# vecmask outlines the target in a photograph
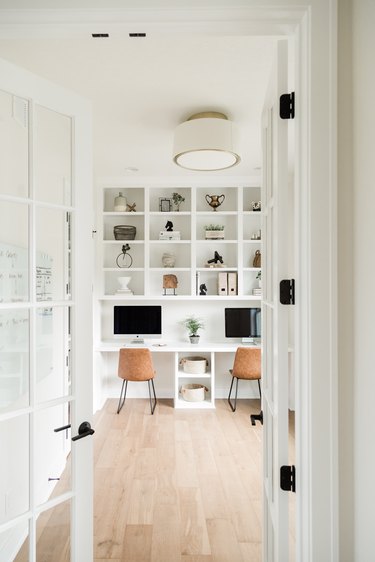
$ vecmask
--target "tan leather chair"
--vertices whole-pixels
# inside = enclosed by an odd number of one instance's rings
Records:
[[[123,379],[123,380],[117,412],[118,414],[120,412],[125,402],[128,382],[133,381],[139,382],[142,381],[147,381],[149,392],[151,414],[153,414],[157,402],[156,397],[153,379],[154,379],[155,373],[153,366],[151,354],[150,350],[146,348],[121,348],[119,353],[118,376]],[[152,401],[151,395],[150,382],[153,390],[154,400]],[[124,397],[122,397],[125,385]]]
[[[244,347],[239,347],[236,352],[234,360],[233,369],[229,369],[232,376],[232,380],[228,397],[228,402],[233,412],[236,410],[238,383],[239,379],[252,380],[257,380],[258,382],[259,393],[261,399],[261,388],[260,384],[261,374],[261,352],[260,348]],[[231,395],[234,379],[236,379],[236,385],[234,406],[231,401]]]

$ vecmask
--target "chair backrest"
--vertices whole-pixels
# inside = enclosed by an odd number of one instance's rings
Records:
[[[232,372],[232,376],[242,379],[253,379],[253,380],[261,378],[261,352],[260,348],[255,348],[239,347],[236,352]]]
[[[144,348],[121,348],[119,353],[118,376],[123,379],[131,381],[146,381],[154,378],[154,371],[150,349]]]

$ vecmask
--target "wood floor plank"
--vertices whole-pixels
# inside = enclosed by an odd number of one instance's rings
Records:
[[[179,510],[178,506],[171,505],[155,504],[155,515],[153,527],[151,555],[150,562],[181,562],[180,530],[179,515]]]
[[[183,487],[194,487],[198,486],[198,481],[193,446],[191,441],[181,441],[177,440],[175,444],[176,450],[176,459],[177,481],[177,485]]]
[[[237,540],[234,529],[230,520],[224,519],[209,519],[207,522],[207,528],[211,546],[213,562],[244,562],[242,555],[240,546]]]
[[[240,547],[243,558],[244,561],[253,562],[262,562],[262,545],[259,541],[258,543],[254,542],[255,543],[240,543]]]
[[[199,488],[180,488],[178,489],[180,513],[180,528],[181,550],[181,555],[192,554],[211,554],[211,550],[208,537],[204,512],[200,490]]]
[[[208,519],[214,519],[229,518],[229,507],[225,496],[222,489],[221,480],[219,475],[213,476],[214,475],[198,474],[205,516]]]
[[[121,560],[123,562],[144,562],[151,559],[152,527],[152,525],[127,525],[125,530],[123,550]]]
[[[127,524],[131,525],[132,524],[145,525],[153,523],[154,506],[155,502],[156,481],[155,478],[148,478],[144,479],[134,479],[132,485],[129,507],[128,511]]]

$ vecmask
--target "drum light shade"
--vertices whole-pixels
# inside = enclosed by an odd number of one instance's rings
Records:
[[[176,164],[183,168],[198,171],[215,171],[229,168],[236,165],[240,162],[240,157],[235,149],[236,133],[234,125],[224,114],[215,112],[203,112],[192,116],[176,128],[174,139],[173,159]]]

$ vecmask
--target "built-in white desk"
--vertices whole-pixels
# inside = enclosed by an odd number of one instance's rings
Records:
[[[95,347],[95,351],[102,353],[118,353],[119,349],[123,347],[127,347],[138,348],[145,347],[149,348],[152,353],[160,353],[164,354],[168,353],[173,355],[173,372],[171,372],[174,382],[174,406],[177,408],[215,408],[215,362],[217,354],[228,353],[234,354],[239,346],[254,347],[260,347],[260,343],[202,342],[198,344],[192,344],[188,342],[164,341],[156,341],[146,340],[144,344],[136,344],[112,341],[102,341]],[[203,383],[209,390],[206,394],[206,399],[202,402],[187,402],[181,396],[180,391],[182,384],[190,383]],[[185,372],[181,364],[181,359],[193,356],[199,356],[207,359],[208,365],[207,371],[203,374],[193,374]]]

